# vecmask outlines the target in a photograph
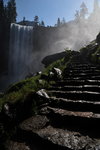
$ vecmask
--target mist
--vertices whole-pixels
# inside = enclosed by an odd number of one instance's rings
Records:
[[[57,40],[54,44],[52,50],[55,46],[56,51],[55,52],[63,50],[68,48],[69,49],[73,50],[78,51],[83,47],[90,43],[91,41],[95,39],[97,35],[100,31],[100,9],[98,1],[94,1],[94,8],[92,13],[88,15],[88,17],[87,18],[88,11],[86,6],[85,3],[82,3],[82,4],[79,11],[76,11],[75,18],[75,19],[58,27],[58,32],[59,40]]]

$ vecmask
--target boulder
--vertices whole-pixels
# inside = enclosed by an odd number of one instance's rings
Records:
[[[46,67],[53,63],[54,62],[65,57],[67,55],[65,51],[63,52],[57,53],[52,55],[46,56],[42,61],[42,62],[45,66]]]
[[[58,68],[54,67],[52,70],[54,78],[55,78],[55,80],[61,79],[62,77],[62,71]]]
[[[49,98],[48,94],[47,94],[45,89],[42,89],[38,91],[37,94],[37,95],[47,98]]]
[[[9,141],[6,145],[6,150],[31,150],[25,143],[13,141]]]
[[[45,145],[48,140],[48,143],[53,144],[53,146],[60,146],[60,149],[62,150],[63,148],[71,150],[95,150],[93,149],[99,150],[99,143],[100,141],[90,138],[89,136],[83,135],[81,133],[67,130],[68,129],[63,129],[55,128],[49,125],[49,121],[46,116],[35,116],[23,122],[20,126],[20,128],[24,131],[28,132],[34,135],[38,135],[36,136],[42,140],[44,140],[43,141]],[[42,150],[42,147],[41,148]],[[48,148],[49,150],[49,147]]]
[[[97,45],[98,43],[100,46],[100,33],[99,33],[96,38]]]
[[[40,129],[44,128],[45,127],[48,122],[49,124],[49,121],[47,117],[45,116],[37,115],[35,116],[34,116],[26,120],[20,124],[20,128],[24,130],[31,131],[31,130],[38,131]]]
[[[3,105],[2,112],[6,117],[10,119],[14,119],[16,115],[15,110],[14,104],[10,103],[11,102],[7,102]]]

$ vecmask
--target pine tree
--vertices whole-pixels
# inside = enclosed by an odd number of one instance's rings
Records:
[[[4,9],[3,0],[0,0],[0,41],[1,41],[2,37],[2,33],[3,29],[2,31],[3,23],[3,13]],[[0,42],[0,47],[2,48],[2,45],[1,47],[2,43],[3,42]]]
[[[62,23],[63,24],[67,23],[66,22],[64,17],[63,16]]]
[[[0,42],[4,35],[4,25],[5,27],[4,21],[5,17],[4,19],[4,4],[3,0],[0,0]],[[1,44],[2,44],[2,43],[1,42]]]
[[[58,28],[61,24],[60,18],[58,18],[57,22],[57,26]]]
[[[44,21],[41,21],[40,26],[45,27],[45,25]]]
[[[27,18],[23,17],[22,25],[26,25],[26,19]]]
[[[81,8],[80,11],[80,18],[85,19],[86,14],[88,14],[88,10],[84,2],[83,2],[80,7]]]
[[[37,16],[34,17],[34,22],[33,26],[36,27],[39,25],[39,17]]]
[[[15,23],[16,21],[17,14],[16,9],[16,4],[15,0],[9,0],[7,6],[7,18],[9,23]]]
[[[80,14],[78,10],[76,10],[75,16],[75,20],[78,21],[80,20]]]
[[[4,4],[3,0],[0,0],[0,22],[1,24],[4,18]]]

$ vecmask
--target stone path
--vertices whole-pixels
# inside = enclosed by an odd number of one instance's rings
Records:
[[[64,72],[63,79],[60,81],[58,81],[54,84],[48,89],[46,89],[46,93],[48,94],[49,98],[44,98],[48,100],[44,103],[44,104],[40,106],[39,114],[30,118],[22,123],[21,122],[20,129],[24,132],[25,132],[26,137],[31,135],[32,139],[32,135],[42,142],[42,146],[38,147],[37,150],[47,149],[51,149],[53,148],[59,150],[67,149],[70,150],[99,150],[100,148],[100,68],[97,66],[92,65],[87,63],[83,63],[81,64],[77,62],[72,64],[68,67],[66,68]],[[32,146],[29,148],[33,150]],[[42,99],[42,96],[38,97]]]

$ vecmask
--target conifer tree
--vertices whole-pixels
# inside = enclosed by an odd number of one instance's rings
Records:
[[[34,22],[33,26],[36,27],[39,25],[39,17],[37,16],[34,17]]]
[[[22,25],[26,25],[26,19],[27,18],[23,17]]]
[[[85,19],[86,14],[88,14],[88,10],[84,2],[83,2],[80,7],[81,8],[80,11],[80,18]]]
[[[4,41],[4,25],[5,27],[4,20],[4,4],[3,0],[0,0],[0,44],[1,50],[2,48],[3,44],[2,46],[3,43],[1,41]]]
[[[66,22],[64,17],[63,16],[62,23],[63,24],[67,23]]]
[[[58,18],[57,22],[57,26],[58,28],[61,24],[60,18]]]
[[[0,0],[0,25],[4,19],[4,4],[3,0]]]
[[[16,9],[16,4],[15,0],[9,0],[7,6],[7,18],[9,23],[15,23],[16,21],[17,14]]]
[[[40,26],[45,27],[45,24],[43,20],[42,20],[40,24]]]
[[[75,16],[75,20],[78,21],[80,20],[80,14],[78,10],[76,10]]]

